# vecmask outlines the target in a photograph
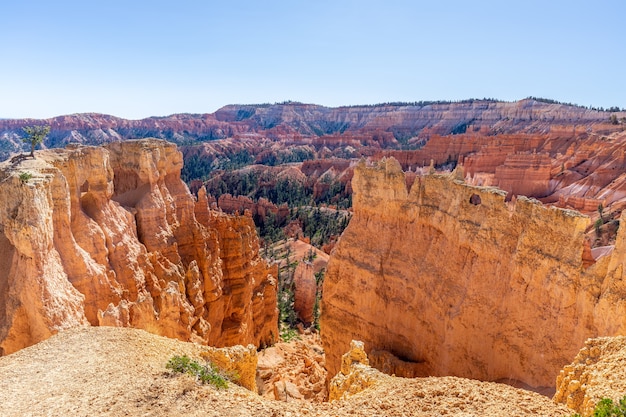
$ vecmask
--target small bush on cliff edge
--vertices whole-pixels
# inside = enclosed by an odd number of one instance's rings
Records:
[[[616,405],[611,398],[603,398],[596,406],[594,410],[593,417],[626,417],[626,395]],[[581,417],[580,414],[575,414],[571,417]]]
[[[21,174],[20,172],[19,178],[22,183],[26,183],[32,178],[32,174],[28,172],[22,172]]]
[[[594,412],[594,417],[610,417],[614,416],[619,417],[626,417],[626,396],[619,401],[619,404],[614,404],[613,400],[607,398],[603,398],[596,406]]]
[[[212,362],[207,362],[207,364],[203,365],[185,355],[181,356],[173,356],[166,365],[166,368],[178,373],[185,373],[196,377],[199,382],[204,384],[207,383],[211,384],[218,388],[227,388],[228,384],[227,379],[221,374],[219,369]]]

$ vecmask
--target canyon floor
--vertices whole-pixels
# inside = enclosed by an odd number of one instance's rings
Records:
[[[164,366],[173,355],[199,356],[202,346],[153,335],[144,331],[124,328],[84,327],[59,333],[47,340],[4,357],[0,357],[0,415],[7,417],[16,416],[197,416],[431,416],[444,415],[467,416],[528,416],[532,415],[569,416],[573,412],[541,395],[500,384],[481,382],[453,377],[410,379],[390,377],[381,378],[375,385],[347,399],[326,403],[299,401],[286,402],[269,400],[234,384],[222,390],[206,385],[199,385],[189,376],[171,374]]]

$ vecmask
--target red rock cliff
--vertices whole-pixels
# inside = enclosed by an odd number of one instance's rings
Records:
[[[621,227],[615,251],[586,269],[583,265],[584,233],[590,219],[574,211],[550,208],[523,197],[506,204],[504,191],[467,185],[457,179],[463,175],[430,175],[416,179],[409,192],[399,163],[390,158],[370,167],[362,161],[356,168],[353,181],[354,215],[331,257],[324,283],[321,326],[329,376],[339,371],[341,353],[347,350],[351,339],[362,340],[375,355],[381,368],[397,374],[430,375],[453,375],[486,380],[520,380],[534,387],[553,386],[559,369],[572,359],[587,337],[626,333],[626,286],[623,280],[626,245],[626,227]]]
[[[229,216],[209,210],[204,193],[196,202],[179,178],[183,158],[174,145],[156,139],[115,143],[102,147],[77,147],[39,152],[36,159],[27,159],[17,163],[4,162],[0,173],[0,353],[7,354],[44,339],[61,329],[85,324],[139,327],[158,334],[220,346],[252,343],[258,346],[271,343],[277,335],[275,269],[268,266],[258,255],[258,241],[252,219],[244,216]]]
[[[348,150],[339,152],[337,148],[351,147],[350,156],[369,155],[382,149],[397,148],[403,143],[413,146],[426,143],[432,135],[448,135],[463,132],[484,135],[527,132],[532,133],[549,131],[561,135],[576,136],[576,130],[584,131],[588,128],[599,129],[606,132],[621,130],[621,126],[609,124],[609,117],[613,114],[621,120],[626,114],[595,111],[569,105],[540,102],[532,99],[526,99],[515,102],[500,102],[492,100],[470,100],[454,103],[402,103],[330,108],[311,104],[289,103],[270,105],[228,105],[211,114],[178,114],[165,117],[152,117],[140,120],[126,120],[112,116],[92,113],[61,116],[45,120],[23,119],[0,119],[0,139],[4,145],[0,150],[0,160],[8,157],[11,151],[16,152],[22,148],[21,127],[33,125],[49,125],[52,131],[45,141],[45,147],[60,147],[70,143],[97,145],[132,138],[162,138],[181,144],[200,141],[203,146],[189,152],[194,153],[204,147],[211,161],[217,155],[230,155],[230,151],[246,149],[253,155],[258,155],[281,142],[280,148],[302,145],[311,146],[319,151],[323,149],[339,157]],[[468,150],[467,146],[447,148],[437,147],[441,151]],[[232,139],[218,144],[214,139]],[[442,154],[445,162],[449,154]]]

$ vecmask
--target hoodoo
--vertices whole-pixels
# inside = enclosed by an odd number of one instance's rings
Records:
[[[401,166],[394,158],[387,158],[372,166],[361,160],[355,170],[353,182],[354,215],[331,257],[323,289],[321,326],[329,376],[337,373],[342,358],[352,339],[364,341],[371,364],[397,376],[452,375],[492,381],[520,381],[533,387],[553,387],[559,370],[572,359],[588,337],[626,333],[626,287],[623,272],[626,261],[626,227],[620,227],[614,251],[597,260],[584,262],[585,231],[590,219],[574,211],[547,207],[523,196],[506,203],[506,192],[493,188],[471,186],[464,183],[461,175],[430,175],[416,178],[409,192]]]
[[[0,354],[7,354],[45,339],[60,329],[83,325],[132,326],[166,336],[220,346],[251,343],[259,346],[272,343],[277,338],[276,270],[260,258],[258,240],[252,219],[247,216],[230,216],[210,210],[203,192],[196,202],[180,178],[182,155],[173,144],[157,140],[117,142],[103,147],[78,146],[38,152],[35,158],[4,162],[0,167]]]

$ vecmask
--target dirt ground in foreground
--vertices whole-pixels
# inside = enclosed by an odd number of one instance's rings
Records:
[[[454,377],[410,379],[388,378],[349,399],[322,404],[303,401],[280,402],[266,399],[234,384],[222,390],[206,385],[198,385],[192,377],[184,375],[172,375],[164,366],[173,355],[199,356],[200,346],[150,334],[144,331],[124,328],[87,327],[62,332],[39,344],[0,358],[0,416],[224,416],[444,416],[570,416],[572,411],[540,395],[501,384],[481,382]]]

